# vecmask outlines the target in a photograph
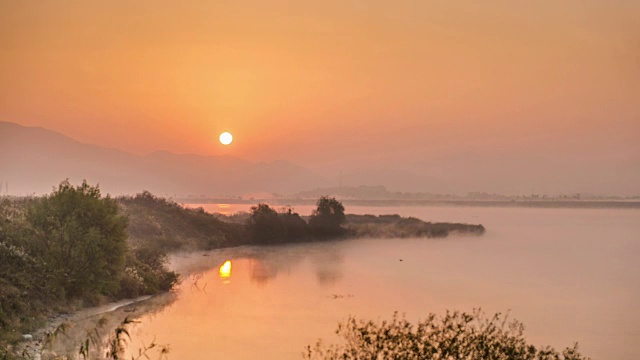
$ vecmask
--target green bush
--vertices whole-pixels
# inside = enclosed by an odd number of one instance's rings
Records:
[[[572,360],[587,360],[579,352],[576,345],[567,348],[561,353],[549,347],[537,347],[528,343],[523,335],[524,326],[517,321],[507,322],[507,317],[499,313],[487,319],[480,310],[475,310],[471,313],[461,312],[447,312],[444,318],[431,314],[424,320],[414,325],[395,314],[390,322],[359,321],[352,317],[339,324],[337,332],[343,339],[345,343],[326,346],[320,341],[313,347],[307,346],[303,357],[307,359],[346,360],[385,360],[389,359],[406,360]]]
[[[167,260],[166,252],[152,245],[146,245],[142,244],[132,250],[128,255],[125,270],[122,278],[120,290],[120,297],[128,297],[128,298],[157,293],[161,291],[169,291],[178,280],[178,274],[168,270],[166,266]]]
[[[127,242],[127,218],[116,201],[108,196],[103,197],[98,188],[86,184],[73,186],[64,180],[49,196],[31,198],[0,198],[0,350],[0,357],[12,356],[6,345],[21,339],[21,334],[29,332],[42,325],[42,317],[56,312],[72,310],[74,305],[95,305],[105,300],[155,293],[168,290],[177,282],[177,275],[166,268],[166,248],[149,246],[151,241],[140,241],[132,245]]]
[[[116,201],[108,196],[102,197],[98,188],[89,185],[85,182],[75,187],[65,180],[52,194],[38,199],[27,210],[27,220],[32,229],[31,251],[34,256],[44,260],[57,288],[63,289],[67,298],[78,298],[95,295],[111,296],[117,293],[121,275],[123,271],[127,248],[126,237],[127,219],[119,213]]]

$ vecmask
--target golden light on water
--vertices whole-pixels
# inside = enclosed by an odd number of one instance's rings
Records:
[[[225,280],[229,279],[231,276],[231,271],[232,265],[230,260],[226,260],[220,267],[219,270],[219,274],[222,279]]]
[[[230,212],[231,206],[230,204],[218,204],[218,210],[217,212],[223,215],[231,215],[231,210]]]

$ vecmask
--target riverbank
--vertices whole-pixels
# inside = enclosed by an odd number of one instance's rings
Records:
[[[76,309],[87,308],[113,301],[136,298],[140,296],[157,294],[171,289],[178,279],[177,275],[166,268],[166,249],[145,242],[135,243],[129,242],[128,229],[129,222],[117,201],[109,196],[102,196],[98,188],[84,183],[75,187],[65,180],[51,194],[41,197],[17,198],[0,197],[0,359],[25,358],[23,354],[16,352],[13,346],[25,340],[45,341],[45,336],[31,334],[45,325],[44,333],[61,320],[56,321],[54,314],[69,312]]]
[[[108,303],[93,307],[83,308],[73,311],[57,314],[46,318],[45,325],[26,335],[30,335],[31,339],[19,342],[11,349],[22,358],[37,360],[51,360],[70,354],[77,354],[81,345],[87,338],[87,334],[98,331],[103,336],[108,336],[126,318],[133,320],[144,314],[152,313],[165,307],[176,299],[176,295],[172,290],[158,294],[142,296],[131,299],[125,299]],[[191,276],[211,267],[211,261],[218,260],[209,257],[211,251],[197,251],[193,252],[175,252],[168,255],[168,269],[181,274],[181,278],[188,283],[198,282]],[[247,247],[230,247],[216,250],[224,257],[228,253],[236,252]],[[98,348],[90,348],[90,352],[98,352]],[[193,261],[194,257],[198,261]]]
[[[90,308],[85,308],[69,313],[63,313],[52,316],[47,319],[45,326],[36,330],[32,333],[23,335],[25,340],[17,344],[15,348],[16,352],[26,358],[38,360],[42,359],[45,360],[49,357],[55,358],[57,354],[53,351],[46,351],[46,347],[54,338],[62,336],[68,336],[67,331],[71,324],[96,316],[116,311],[117,310],[123,308],[149,300],[153,296],[147,295],[132,299],[125,299]]]

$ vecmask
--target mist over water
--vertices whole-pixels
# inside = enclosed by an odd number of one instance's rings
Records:
[[[446,309],[468,311],[481,306],[487,313],[510,311],[510,316],[525,323],[527,338],[535,345],[547,344],[559,348],[578,342],[583,353],[595,359],[636,359],[640,334],[637,300],[640,296],[640,267],[636,264],[640,254],[640,210],[447,207],[409,207],[379,208],[349,207],[349,213],[394,213],[434,221],[456,221],[483,224],[488,231],[481,237],[452,237],[441,239],[366,239],[266,247],[244,247],[178,255],[172,258],[173,266],[185,274],[174,301],[163,309],[140,317],[141,322],[132,329],[133,350],[155,338],[156,342],[171,345],[170,358],[297,359],[306,344],[314,344],[319,337],[329,342],[338,340],[334,332],[338,322],[352,315],[365,319],[389,319],[395,310],[412,320],[423,319],[430,311],[442,315]],[[230,276],[222,277],[218,268],[226,261],[232,261]],[[305,216],[306,208],[300,207],[296,209]]]

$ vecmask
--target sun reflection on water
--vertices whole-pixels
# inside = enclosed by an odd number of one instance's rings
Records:
[[[219,275],[225,284],[230,282],[231,273],[232,265],[230,260],[226,260],[219,268]]]
[[[231,205],[229,204],[217,204],[218,209],[217,210],[216,212],[226,216],[232,215],[231,209]]]

